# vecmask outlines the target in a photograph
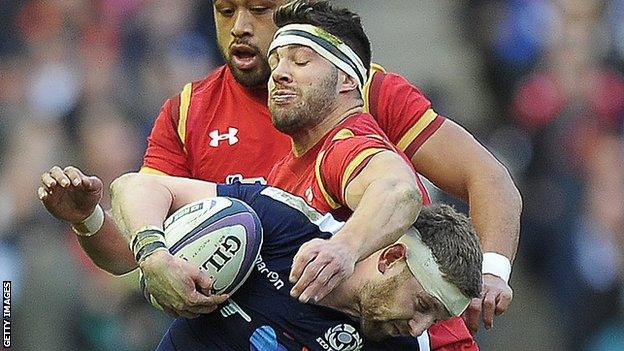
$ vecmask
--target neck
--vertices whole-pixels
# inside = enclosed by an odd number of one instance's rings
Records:
[[[268,94],[268,89],[266,84],[260,84],[258,85],[249,87],[245,87],[245,89],[249,91],[251,94],[259,96],[266,95]]]
[[[370,270],[365,267],[370,264],[369,260],[364,260],[357,263],[354,269],[354,273],[337,286],[327,295],[324,298],[317,302],[320,305],[334,309],[355,317],[361,317],[361,291],[367,281],[370,280]]]
[[[267,100],[268,96],[268,92],[266,84],[262,85],[264,84],[253,86],[245,86],[241,84],[241,85],[253,99],[262,100]]]
[[[298,157],[304,154],[309,150],[317,143],[330,131],[338,124],[349,116],[362,112],[362,105],[351,105],[346,108],[341,108],[340,104],[335,104],[338,106],[330,111],[329,115],[326,117],[318,124],[291,136],[292,140],[292,150],[294,155]]]

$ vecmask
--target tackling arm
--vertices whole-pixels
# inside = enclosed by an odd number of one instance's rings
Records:
[[[483,252],[496,252],[505,256],[513,262],[518,244],[520,220],[522,205],[520,194],[506,168],[469,133],[451,120],[446,120],[444,124],[425,142],[412,158],[415,168],[443,190],[465,200],[469,203],[471,219],[481,240]]]
[[[418,188],[414,173],[402,158],[397,154],[391,151],[383,151],[373,156],[365,167],[347,186],[345,192],[345,200],[348,206],[354,211],[342,230],[335,235],[331,240],[348,242],[350,247],[356,248],[357,260],[364,258],[376,251],[395,242],[416,219],[422,206],[422,196]]]
[[[483,297],[472,300],[468,310],[464,314],[467,326],[474,335],[479,327],[478,321],[481,313],[486,330],[492,327],[494,315],[499,315],[506,311],[513,297],[513,292],[507,281],[511,266],[500,255],[504,255],[511,263],[515,256],[518,244],[522,203],[521,197],[506,168],[463,128],[447,119],[444,124],[425,142],[412,158],[415,167],[443,190],[461,198],[468,202],[472,221],[480,238],[484,253]],[[487,264],[485,254],[494,259]]]
[[[125,239],[115,224],[112,215],[110,211],[105,211],[104,222],[102,227],[97,234],[89,237],[77,236],[77,239],[83,250],[98,267],[114,275],[121,275],[129,272],[137,268],[137,264],[131,251]]]
[[[311,300],[320,301],[343,279],[353,273],[355,263],[382,248],[395,242],[416,219],[422,206],[422,197],[413,172],[404,159],[394,152],[385,150],[372,156],[368,163],[346,186],[344,200],[354,212],[341,230],[328,240],[314,239],[302,245],[294,259],[290,279],[294,285],[291,291],[291,296],[298,298],[300,302],[305,303]]]

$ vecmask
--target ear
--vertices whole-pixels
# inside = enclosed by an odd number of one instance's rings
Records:
[[[383,274],[389,268],[396,262],[405,259],[406,255],[406,248],[404,244],[400,243],[396,243],[392,245],[385,248],[381,253],[379,257],[378,264],[378,271]]]
[[[357,80],[345,73],[339,70],[340,74],[339,80],[340,79],[339,93],[344,93],[352,91],[358,89],[358,85]]]

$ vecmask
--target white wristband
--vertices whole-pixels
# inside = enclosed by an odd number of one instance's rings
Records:
[[[101,206],[97,204],[93,212],[83,221],[80,223],[70,225],[72,229],[78,236],[87,237],[91,236],[95,234],[100,230],[103,225],[104,221],[104,212]]]
[[[511,272],[511,263],[509,259],[505,256],[494,252],[483,252],[483,257],[482,274],[491,274],[499,277],[508,283]]]

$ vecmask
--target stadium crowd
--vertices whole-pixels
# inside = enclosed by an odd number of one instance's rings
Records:
[[[611,350],[624,348],[623,280],[624,236],[624,78],[624,0],[586,1],[582,0],[430,1],[393,0],[385,5],[372,1],[333,1],[361,14],[373,45],[373,59],[389,69],[400,72],[425,91],[439,111],[464,125],[508,166],[521,190],[525,201],[521,241],[511,281],[516,296],[507,314],[496,319],[493,330],[479,332],[477,338],[483,350],[523,350],[528,349]],[[15,325],[13,330],[17,349],[153,350],[169,319],[145,303],[137,292],[136,274],[116,279],[94,267],[82,252],[69,229],[49,216],[35,198],[39,174],[54,164],[74,164],[110,183],[116,176],[139,168],[146,138],[163,99],[179,92],[184,83],[200,78],[222,62],[214,44],[211,1],[30,0],[0,2],[0,173],[3,177],[0,205],[0,277],[14,282]],[[437,198],[452,201],[439,192]]]

